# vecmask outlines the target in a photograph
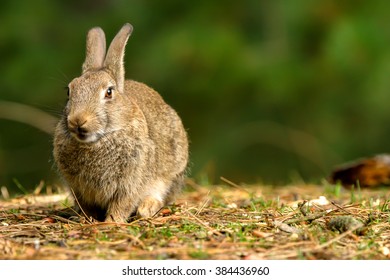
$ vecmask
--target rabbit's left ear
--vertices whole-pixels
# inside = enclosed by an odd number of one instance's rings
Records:
[[[86,58],[83,64],[82,69],[82,74],[89,70],[96,70],[102,67],[105,55],[106,49],[106,43],[104,31],[100,27],[96,27],[89,30],[87,37],[86,48]]]
[[[115,37],[109,47],[104,63],[104,67],[109,70],[109,71],[114,77],[116,81],[119,91],[123,93],[124,87],[125,76],[124,65],[124,57],[125,47],[128,39],[132,32],[133,28],[129,23],[126,23],[121,29]]]

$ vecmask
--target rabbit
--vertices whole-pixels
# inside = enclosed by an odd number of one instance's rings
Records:
[[[99,27],[91,28],[87,35],[85,60],[82,66],[82,74],[68,84],[68,99],[61,118],[55,129],[53,144],[53,155],[55,164],[66,183],[72,190],[76,201],[87,216],[92,217],[99,221],[123,223],[132,215],[147,218],[152,217],[163,207],[174,200],[175,196],[181,191],[186,173],[188,160],[188,140],[186,131],[179,116],[162,98],[156,91],[142,83],[131,80],[125,80],[124,59],[125,46],[134,27],[127,22],[117,34],[106,52],[105,32]]]

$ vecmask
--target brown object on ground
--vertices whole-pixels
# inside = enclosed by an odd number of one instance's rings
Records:
[[[341,183],[343,186],[348,187],[358,184],[362,187],[374,187],[382,185],[390,185],[390,155],[382,154],[369,158],[365,158],[359,159],[355,161],[347,163],[341,166],[335,168],[332,173],[329,180],[332,183]]]

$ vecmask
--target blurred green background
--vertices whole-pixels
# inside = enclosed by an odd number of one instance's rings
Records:
[[[12,101],[35,107],[58,117],[66,100],[65,85],[80,73],[85,51],[85,35],[92,26],[102,26],[109,41],[126,21],[135,27],[127,46],[125,59],[127,78],[144,82],[159,91],[181,116],[191,138],[191,176],[201,183],[219,182],[220,175],[236,182],[284,184],[295,180],[318,181],[327,176],[334,165],[359,157],[388,151],[388,140],[390,136],[390,111],[388,107],[390,96],[390,2],[353,0],[347,1],[321,1],[317,0],[273,1],[250,0],[246,1],[158,1],[132,0],[13,1],[7,0],[0,3],[0,101]],[[60,181],[53,167],[51,152],[51,136],[30,125],[6,119],[3,103],[0,121],[0,184],[16,191],[14,178],[26,188],[32,188],[42,179],[50,184]]]

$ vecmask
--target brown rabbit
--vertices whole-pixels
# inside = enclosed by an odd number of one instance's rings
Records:
[[[170,106],[166,104],[158,93],[144,84],[125,79],[124,66],[124,53],[126,43],[133,29],[130,24],[125,24],[113,40],[106,53],[105,33],[98,27],[91,29],[88,33],[86,47],[86,58],[82,68],[82,75],[68,83],[68,100],[61,119],[55,129],[53,153],[56,165],[67,183],[74,193],[81,207],[87,215],[103,221],[125,222],[130,215],[136,213],[142,217],[151,217],[173,198],[181,190],[188,160],[188,142],[186,132],[178,115]]]

